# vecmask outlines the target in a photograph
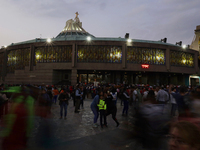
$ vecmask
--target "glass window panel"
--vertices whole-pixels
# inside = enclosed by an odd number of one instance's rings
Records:
[[[92,62],[101,63],[105,62],[114,63],[121,63],[122,61],[122,49],[121,47],[111,46],[78,46],[77,57],[77,61],[80,62]]]
[[[175,51],[171,50],[170,53],[170,64],[173,66],[179,66],[190,67],[194,67],[194,54],[187,53],[185,52]]]
[[[164,65],[165,63],[165,51],[160,49],[145,48],[133,47],[128,47],[127,50],[127,62],[130,63],[143,64],[141,63],[149,64],[153,64]]]

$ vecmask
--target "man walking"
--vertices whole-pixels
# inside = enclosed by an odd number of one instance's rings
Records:
[[[158,91],[156,99],[157,100],[159,104],[166,104],[169,99],[169,95],[168,92],[165,91],[163,85],[159,91]]]
[[[76,87],[75,98],[75,113],[79,113],[79,110],[78,110],[80,107],[80,99],[82,95],[81,92],[79,83]]]

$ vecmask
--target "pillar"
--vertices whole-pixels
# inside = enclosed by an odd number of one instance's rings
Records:
[[[30,48],[30,60],[29,67],[30,71],[33,71],[33,69],[35,58],[35,49],[34,45],[31,45]]]
[[[4,59],[2,69],[2,81],[5,82],[5,78],[7,73],[7,64],[8,58],[7,57],[8,55],[8,51],[6,49],[4,52]]]
[[[76,47],[75,42],[72,46],[72,69],[75,65],[75,58],[76,54],[75,56],[76,52]]]
[[[126,53],[127,55],[126,50],[126,45],[124,43],[122,46],[122,66],[124,70],[126,67],[126,59],[127,61],[126,57],[127,59]]]
[[[166,68],[169,73],[170,71],[170,49],[166,49]]]
[[[71,85],[75,86],[77,82],[77,69],[72,69],[71,72]]]

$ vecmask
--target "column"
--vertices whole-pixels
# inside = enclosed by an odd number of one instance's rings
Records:
[[[5,49],[4,54],[4,60],[2,68],[2,81],[5,81],[5,79],[7,72],[7,65],[8,57],[7,59],[8,55],[7,57],[8,53],[7,49]]]
[[[71,85],[75,86],[77,82],[77,69],[72,69],[71,72]]]
[[[126,57],[127,59],[126,53],[127,55],[126,50],[127,47],[124,43],[122,46],[122,66],[124,70],[126,67]]]
[[[169,73],[170,71],[170,49],[166,49],[166,68]]]
[[[195,52],[194,57],[194,62],[195,72],[197,75],[199,71],[198,62],[198,52]]]
[[[31,45],[30,48],[30,61],[29,65],[30,71],[33,71],[33,69],[35,58],[35,49],[34,45]]]
[[[75,43],[73,43],[72,48],[72,69],[75,65],[75,58],[76,54],[75,56],[76,52],[76,47]]]

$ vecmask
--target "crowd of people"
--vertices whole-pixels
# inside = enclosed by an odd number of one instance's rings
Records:
[[[137,119],[133,122],[136,133],[136,135],[141,142],[148,147],[152,147],[152,149],[160,149],[163,145],[160,141],[163,139],[169,139],[169,149],[192,149],[196,150],[200,149],[200,145],[197,140],[200,135],[200,130],[199,128],[200,122],[199,118],[200,114],[200,85],[194,88],[183,86],[166,85],[158,86],[152,86],[146,85],[142,86],[138,85],[117,85],[111,84],[94,86],[92,85],[77,84],[75,87],[73,86],[38,85],[6,85],[2,84],[0,87],[0,119],[2,123],[3,116],[8,116],[2,136],[4,140],[2,144],[3,149],[14,149],[9,143],[12,142],[19,149],[25,148],[25,146],[33,124],[32,121],[33,111],[37,115],[43,118],[48,118],[51,114],[51,106],[59,103],[60,109],[59,119],[67,119],[67,108],[69,104],[69,100],[73,99],[74,113],[79,113],[81,109],[84,109],[84,101],[86,98],[91,100],[90,108],[94,115],[93,122],[93,128],[100,126],[102,129],[108,126],[107,123],[107,116],[111,115],[116,124],[116,128],[121,124],[116,117],[117,113],[121,113],[121,116],[125,117],[129,116],[129,111],[133,111],[133,115]],[[124,106],[122,112],[117,112],[118,105]],[[21,143],[16,143],[16,138],[20,139]],[[8,109],[8,105],[9,101],[13,103]],[[98,125],[98,118],[100,123]]]

